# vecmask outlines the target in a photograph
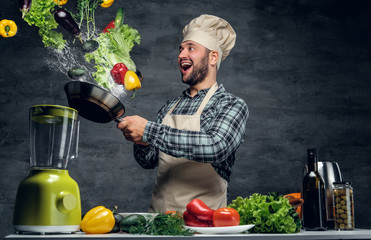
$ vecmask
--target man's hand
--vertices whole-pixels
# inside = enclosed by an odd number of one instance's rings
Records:
[[[148,146],[149,144],[145,142],[142,141],[142,139],[145,127],[148,121],[148,120],[145,119],[139,116],[135,115],[136,116],[128,116],[123,118],[121,122],[117,124],[117,128],[118,128],[122,131],[124,136],[125,136],[126,140],[134,142],[136,144],[144,145]]]

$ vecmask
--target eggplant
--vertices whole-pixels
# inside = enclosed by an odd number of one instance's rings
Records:
[[[135,74],[136,73],[140,81],[141,83],[143,79],[143,75],[142,74],[138,69],[137,67]]]
[[[58,24],[66,30],[75,37],[79,39],[81,43],[83,43],[81,39],[81,32],[78,25],[69,12],[64,9],[60,8],[56,10],[54,14],[54,18]]]
[[[20,11],[22,12],[22,19],[24,18],[29,11],[31,7],[32,0],[19,0]]]

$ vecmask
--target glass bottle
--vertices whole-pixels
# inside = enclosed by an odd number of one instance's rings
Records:
[[[326,208],[325,195],[324,182],[318,172],[317,157],[317,149],[307,149],[308,159],[308,173],[304,176],[303,181],[302,190],[302,194],[304,201],[302,208],[303,210],[303,226],[305,230],[310,231],[325,230],[327,229],[326,216]]]
[[[335,230],[354,230],[355,226],[354,221],[354,208],[353,189],[350,181],[342,181],[340,182],[334,182],[334,201],[335,223]]]

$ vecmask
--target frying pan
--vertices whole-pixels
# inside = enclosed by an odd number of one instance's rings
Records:
[[[69,105],[73,108],[77,110],[79,115],[84,118],[91,121],[99,123],[107,123],[113,120],[120,123],[120,117],[125,113],[125,109],[123,103],[116,97],[108,91],[102,88],[87,82],[77,81],[72,81],[65,84],[64,89],[66,93]]]

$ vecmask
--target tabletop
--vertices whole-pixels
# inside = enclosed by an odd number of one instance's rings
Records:
[[[45,240],[82,239],[80,240],[87,239],[116,240],[122,239],[123,240],[133,240],[144,239],[149,240],[154,239],[158,240],[163,239],[169,240],[174,239],[196,239],[194,240],[203,239],[229,239],[240,240],[244,239],[275,240],[294,240],[325,239],[371,239],[371,229],[356,229],[351,231],[337,231],[333,230],[321,231],[306,231],[302,230],[298,233],[292,234],[253,234],[249,233],[243,234],[195,234],[192,236],[163,236],[141,235],[136,235],[124,233],[96,234],[87,234],[80,232],[73,234],[46,234],[42,235],[38,234],[12,234],[5,237],[4,240]]]

